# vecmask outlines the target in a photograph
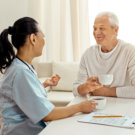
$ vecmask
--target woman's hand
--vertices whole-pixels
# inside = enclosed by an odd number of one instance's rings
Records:
[[[80,112],[87,113],[89,113],[95,110],[96,109],[96,105],[98,105],[98,103],[94,101],[84,101],[80,103]]]
[[[84,101],[78,104],[76,104],[69,106],[59,107],[55,107],[46,117],[42,119],[44,122],[49,121],[55,120],[68,117],[74,115],[76,113],[80,112],[85,113],[89,113],[95,110],[96,106],[97,105],[99,104],[94,101],[90,101],[86,100],[88,101]]]
[[[45,81],[43,84],[45,88],[49,86],[56,86],[58,83],[60,79],[60,76],[57,74],[53,76]]]

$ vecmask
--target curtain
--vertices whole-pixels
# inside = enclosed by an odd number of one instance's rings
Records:
[[[49,61],[79,61],[82,54],[89,46],[90,42],[89,37],[89,33],[88,4],[88,0],[37,0],[29,0],[28,15],[36,19],[40,24],[44,33],[45,33],[45,40],[46,44],[43,50],[43,55],[36,60],[41,62]]]

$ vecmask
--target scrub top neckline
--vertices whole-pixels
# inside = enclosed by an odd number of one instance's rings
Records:
[[[30,65],[22,60],[18,57],[16,55],[16,58],[26,65],[29,69],[31,71],[35,74],[33,65]]]

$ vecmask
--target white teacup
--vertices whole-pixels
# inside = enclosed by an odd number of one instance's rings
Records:
[[[98,76],[99,81],[102,85],[106,85],[106,86],[111,84],[113,80],[113,74],[102,74]]]
[[[97,96],[95,97],[96,96],[92,97],[89,99],[95,101],[99,104],[96,106],[96,109],[104,109],[104,108],[106,104],[106,98],[104,97]]]

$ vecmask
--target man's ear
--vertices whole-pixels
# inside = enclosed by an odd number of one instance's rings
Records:
[[[115,28],[115,32],[118,33],[119,27],[117,25]]]
[[[30,34],[29,38],[32,45],[35,45],[36,43],[36,35],[34,34]]]

